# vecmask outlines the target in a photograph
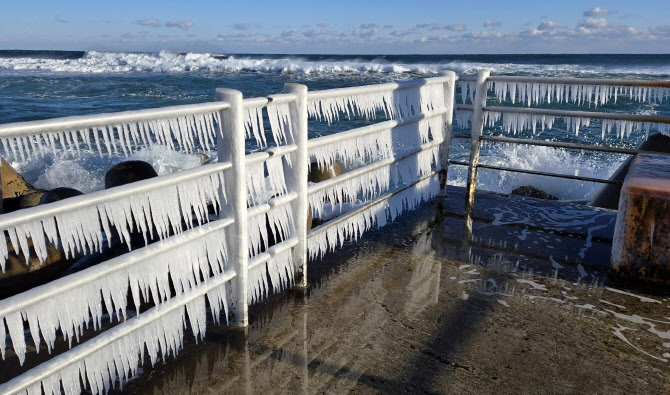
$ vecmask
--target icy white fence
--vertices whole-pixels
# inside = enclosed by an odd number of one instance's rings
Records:
[[[16,253],[46,261],[48,244],[62,247],[68,257],[103,250],[115,234],[126,244],[130,252],[87,269],[0,301],[0,348],[4,364],[12,363],[6,349],[6,337],[21,365],[31,342],[39,353],[42,343],[48,352],[65,345],[56,339],[60,334],[71,349],[35,367],[0,386],[0,393],[55,393],[104,392],[135,375],[147,354],[152,364],[182,348],[187,318],[196,339],[204,337],[207,307],[216,323],[222,319],[234,325],[248,325],[247,306],[291,285],[306,285],[307,256],[319,256],[376,225],[380,226],[440,192],[439,172],[446,163],[451,120],[455,74],[448,72],[433,79],[307,93],[307,86],[287,84],[283,94],[243,100],[239,91],[218,89],[216,103],[14,124],[0,126],[0,136],[7,151],[19,156],[40,155],[46,149],[74,154],[94,140],[100,154],[122,151],[127,154],[143,145],[159,143],[187,151],[216,146],[220,162],[6,214],[0,215],[0,228],[9,241],[0,246],[0,264],[4,271],[11,241]],[[341,113],[373,118],[383,113],[387,121],[308,141],[308,116],[336,121]],[[310,158],[325,167],[334,160],[354,169],[322,183],[307,185]],[[245,156],[245,138],[253,138],[261,149],[267,147],[264,110],[275,147]],[[316,217],[341,214],[307,233],[306,226],[309,208]],[[145,246],[130,245],[133,234],[144,236]]]
[[[525,173],[602,182],[611,182],[607,180],[600,180],[576,176],[478,164],[482,140],[523,144],[543,145],[562,148],[603,151],[629,154],[636,153],[636,150],[552,142],[525,141],[503,136],[482,136],[483,127],[493,127],[501,121],[503,130],[508,134],[516,134],[527,130],[536,133],[537,129],[551,129],[559,118],[563,121],[568,132],[579,134],[580,128],[591,126],[593,119],[600,122],[602,138],[614,133],[619,139],[627,138],[635,131],[644,131],[646,137],[654,130],[670,136],[670,117],[608,112],[560,110],[530,107],[541,105],[557,104],[586,105],[595,108],[624,97],[636,102],[659,104],[670,99],[670,81],[595,79],[508,76],[491,76],[489,70],[482,70],[475,76],[461,76],[459,80],[462,102],[469,98],[471,105],[456,106],[454,113],[457,125],[462,128],[471,125],[471,146],[468,170],[466,213],[472,214],[478,167],[507,171],[521,171]],[[511,102],[512,106],[487,106],[487,97],[491,90],[498,102]],[[527,107],[514,106],[515,102]]]

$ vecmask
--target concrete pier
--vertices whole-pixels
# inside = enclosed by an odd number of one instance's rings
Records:
[[[611,271],[618,275],[637,278],[661,283],[670,284],[670,156],[653,154],[639,154],[633,162],[624,183],[619,204],[619,209],[613,243],[611,261]]]

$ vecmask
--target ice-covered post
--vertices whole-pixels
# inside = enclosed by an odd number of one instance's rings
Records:
[[[442,163],[440,192],[441,196],[444,196],[446,192],[448,173],[448,166],[451,141],[451,135],[453,120],[453,112],[456,75],[455,72],[447,70],[440,70],[438,73],[439,76],[449,77],[449,80],[443,83],[445,106],[445,113],[443,116],[443,143],[441,144],[440,157]]]
[[[307,93],[308,89],[306,85],[287,83],[284,87],[284,93],[296,94],[296,100],[289,102],[290,117],[292,124],[292,134],[287,135],[287,144],[296,144],[297,150],[290,154],[292,167],[286,178],[288,189],[297,193],[298,197],[291,203],[294,215],[295,231],[294,235],[298,238],[298,243],[293,250],[293,258],[296,269],[296,287],[307,287],[307,223],[309,206],[307,200],[307,185],[309,166],[309,159],[307,146],[308,140],[308,126]]]
[[[470,157],[468,173],[466,204],[465,208],[467,217],[470,217],[473,212],[474,206],[474,199],[477,177],[477,168],[481,146],[481,142],[480,138],[482,134],[484,121],[484,115],[483,108],[486,104],[487,90],[487,79],[490,74],[490,70],[485,69],[478,72],[477,77],[471,122],[472,126],[471,135],[471,142]]]
[[[230,324],[246,327],[248,323],[248,262],[249,258],[248,239],[247,206],[246,166],[245,155],[245,136],[244,123],[243,96],[241,92],[235,90],[216,88],[216,100],[228,103],[229,107],[221,111],[220,115],[221,123],[217,146],[218,157],[220,162],[229,161],[233,164],[230,173],[233,179],[227,178],[225,184],[230,214],[221,212],[222,216],[232,215],[234,222],[231,226],[229,248],[230,256],[234,263],[236,275],[232,282],[233,301],[232,306],[233,319]],[[221,202],[225,201],[221,197]]]

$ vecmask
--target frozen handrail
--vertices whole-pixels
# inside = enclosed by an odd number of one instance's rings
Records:
[[[31,309],[52,299],[76,293],[83,287],[94,288],[107,280],[109,290],[96,291],[111,300],[103,302],[111,316],[126,308],[128,288],[137,304],[151,295],[158,306],[137,316],[4,384],[0,391],[34,390],[43,385],[46,392],[62,385],[69,393],[81,390],[80,377],[94,393],[106,392],[117,373],[123,379],[142,361],[125,344],[125,337],[148,348],[153,363],[159,349],[166,355],[180,347],[183,335],[183,323],[187,312],[196,336],[204,334],[205,293],[209,296],[215,318],[220,310],[230,308],[231,323],[244,326],[248,323],[247,306],[269,293],[293,284],[305,286],[307,254],[313,255],[343,241],[344,237],[356,237],[375,224],[382,226],[390,219],[440,192],[438,172],[443,173],[439,152],[448,134],[454,77],[452,73],[448,76],[362,88],[373,93],[393,91],[392,96],[380,96],[385,100],[404,99],[403,118],[368,128],[362,128],[312,142],[307,141],[308,102],[313,98],[304,85],[286,84],[285,93],[264,98],[243,99],[238,91],[218,90],[212,119],[216,125],[218,157],[222,162],[64,200],[46,205],[0,216],[0,229],[8,233],[15,248],[28,251],[27,240],[32,239],[40,257],[46,257],[45,240],[61,240],[67,252],[101,246],[103,231],[109,240],[111,225],[115,226],[123,239],[129,240],[128,225],[133,224],[142,232],[157,232],[167,239],[136,250],[63,279],[0,302],[0,313],[5,315],[11,338],[22,338],[24,319],[38,338],[42,324]],[[384,170],[393,166],[405,185],[377,200],[388,188],[374,190],[356,213],[335,219],[337,236],[313,234],[308,244],[306,228],[309,198],[307,179],[310,149],[326,151],[327,145],[387,132],[398,149],[388,161],[379,161],[311,190],[335,190],[355,178]],[[187,267],[201,272],[202,278],[191,278],[188,273],[176,273],[173,281],[190,283],[181,287],[175,285],[177,296],[171,298],[156,279],[151,279],[143,271],[167,254],[189,253],[190,244],[206,252],[194,255]],[[101,303],[84,311],[81,307],[63,322],[50,320],[64,328],[68,338],[81,333],[81,325],[92,316],[99,322],[103,307]],[[277,147],[246,155],[244,137],[255,137],[261,147],[265,144],[263,108],[267,113]],[[219,262],[218,270],[210,267],[224,245],[235,273]],[[217,221],[201,224],[210,219],[207,203],[226,208]],[[200,225],[182,233],[182,221],[191,224],[194,211]],[[124,372],[104,371],[110,363],[123,367]],[[161,275],[184,269],[176,265],[159,271]],[[113,125],[108,133],[129,131],[127,127]],[[55,326],[45,324],[50,345]],[[144,336],[154,330],[163,343],[156,343],[156,336]],[[14,350],[23,354],[21,343],[18,339]],[[4,340],[5,323],[1,321],[0,336]],[[229,280],[235,282],[230,289],[221,288]],[[268,227],[274,234],[271,247]],[[212,243],[216,251],[210,252],[207,243]],[[157,215],[154,211],[156,206],[164,207]]]
[[[670,81],[664,80],[651,80],[629,79],[590,78],[576,78],[554,77],[509,76],[496,75],[492,75],[486,80],[490,82],[508,82],[531,83],[569,84],[590,85],[628,86],[647,87],[670,88]]]
[[[216,112],[228,108],[228,104],[219,102],[203,103],[139,110],[65,117],[42,120],[0,124],[0,138],[17,137],[40,133],[57,132],[67,130],[74,130],[126,123],[148,121],[161,118],[173,118],[191,115]]]
[[[176,149],[175,141],[181,151],[192,152],[196,147],[196,141],[201,147],[208,148],[215,146],[217,124],[220,123],[219,112],[228,106],[220,103],[204,103],[152,109],[92,115],[75,116],[48,120],[23,122],[0,125],[0,138],[6,155],[11,155],[22,160],[44,155],[50,150],[55,156],[58,149],[79,154],[84,144],[92,151],[96,149],[98,154],[102,156],[104,150],[110,155],[122,152],[126,157],[140,146],[146,146],[156,143],[165,145],[171,149]]]
[[[308,92],[308,112],[311,117],[319,120],[323,119],[329,123],[339,119],[340,113],[344,113],[349,117],[353,114],[370,119],[376,118],[378,111],[383,111],[387,119],[402,118],[445,107],[445,92],[444,85],[453,82],[453,75],[414,80],[346,88],[338,88],[312,92]]]
[[[67,393],[75,393],[81,390],[78,377],[88,381],[95,393],[107,393],[110,388],[110,375],[112,389],[117,375],[122,382],[128,379],[131,372],[136,372],[138,363],[144,362],[140,359],[146,344],[152,363],[156,362],[160,349],[164,359],[171,351],[174,355],[183,344],[184,309],[188,312],[191,326],[196,337],[204,337],[205,326],[200,324],[204,322],[205,307],[204,298],[208,297],[211,306],[227,306],[226,291],[219,291],[225,284],[236,277],[235,272],[226,272],[203,283],[185,295],[153,308],[56,357],[1,385],[0,393],[16,393],[30,389],[29,393],[34,393],[35,388],[40,388],[43,384],[46,393],[60,393],[61,379]],[[134,336],[136,340],[140,340],[141,346],[134,342],[122,341],[129,336]],[[220,310],[212,308],[212,316],[216,315]],[[162,332],[153,332],[163,326]],[[163,328],[172,325],[171,331]],[[112,357],[113,361],[105,360],[106,357]],[[179,314],[173,316],[174,311]]]

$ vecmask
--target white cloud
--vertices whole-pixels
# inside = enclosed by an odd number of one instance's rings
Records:
[[[237,30],[249,30],[250,28],[250,24],[246,23],[240,23],[232,25],[233,28]]]
[[[426,29],[430,31],[441,30],[446,30],[458,32],[461,31],[465,31],[466,29],[465,25],[459,24],[447,24],[449,25],[441,24],[437,24],[433,22],[429,22],[425,23],[416,25],[416,28],[421,29]]]
[[[502,23],[498,21],[486,21],[483,25],[483,27],[489,30],[492,30],[502,25]]]
[[[288,30],[285,30],[281,32],[281,37],[284,38],[290,38],[294,37],[298,34],[298,30],[296,29],[292,29]]]
[[[188,20],[183,20],[181,21],[170,21],[166,22],[165,26],[168,27],[176,27],[185,31],[192,27],[193,25],[192,21]]]
[[[319,29],[311,29],[307,31],[303,32],[303,36],[310,38],[313,38],[322,35],[326,33],[326,29],[321,29],[323,28]]]
[[[416,28],[410,28],[412,29],[405,30],[397,29],[391,32],[390,34],[393,36],[398,37],[403,37],[412,34],[416,33],[419,30]]]
[[[616,10],[610,10],[603,8],[597,7],[595,7],[583,12],[583,16],[590,17],[598,16],[609,15],[613,14],[617,12]]]
[[[369,28],[361,30],[362,29],[356,29],[352,32],[352,36],[365,39],[370,38],[378,34],[380,31],[379,29],[375,27],[376,28]]]
[[[538,30],[549,31],[560,29],[564,29],[568,26],[551,21],[546,21],[548,22],[543,22],[539,24],[537,28]]]
[[[578,27],[593,28],[603,28],[608,26],[609,22],[604,18],[588,18],[585,20],[583,20],[578,23]]]
[[[137,20],[135,23],[143,26],[158,27],[160,26],[160,22],[157,20],[152,18],[149,18],[145,19]]]

